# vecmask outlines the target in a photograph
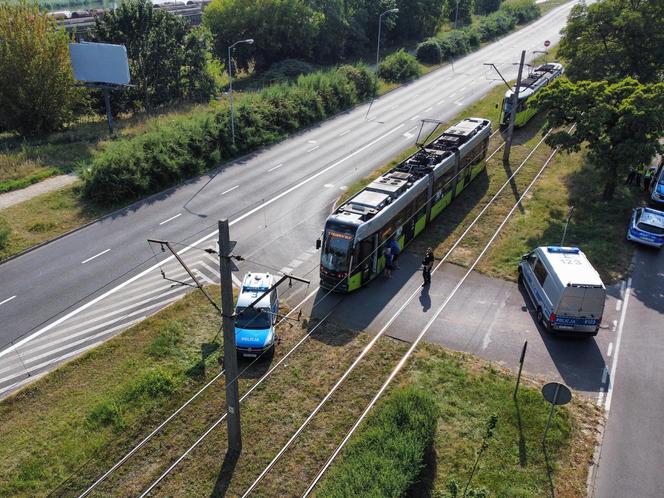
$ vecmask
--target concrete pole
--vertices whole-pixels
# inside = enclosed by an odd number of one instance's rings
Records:
[[[238,380],[238,373],[234,316],[234,304],[232,284],[231,263],[230,255],[232,250],[229,233],[229,227],[228,220],[219,220],[219,243],[222,313],[222,320],[224,343],[224,365],[225,371],[228,441],[228,452],[238,455],[242,450],[240,410]]]
[[[232,71],[231,50],[235,44],[228,47],[228,63],[229,85],[229,95],[231,115],[232,142],[233,145],[235,145],[234,114],[233,92],[232,81]]]
[[[505,143],[503,158],[503,165],[509,165],[509,159],[512,142],[514,125],[517,109],[519,92],[524,64],[526,51],[522,51],[516,84],[512,99],[512,105]]]

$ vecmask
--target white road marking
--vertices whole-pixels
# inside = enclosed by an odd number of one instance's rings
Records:
[[[321,146],[317,145],[312,148],[308,150],[307,149],[307,153],[309,153],[319,148]]]
[[[202,266],[206,269],[213,275],[218,279],[220,279],[220,275],[218,271],[205,263],[201,261],[200,264]]]
[[[342,186],[340,186],[339,189],[343,191],[347,190],[348,188],[348,186],[344,185]]]
[[[619,298],[616,302],[616,307],[615,305],[616,311],[620,311],[622,306],[622,300],[620,299]]]
[[[612,321],[611,332],[615,332],[617,328],[617,320],[614,320]]]
[[[16,299],[16,295],[15,295],[13,296],[12,296],[6,299],[1,302],[0,301],[0,305],[4,304],[14,299],[15,297]]]
[[[395,104],[397,105],[393,105],[390,109],[391,110],[397,109],[399,106],[399,104]]]
[[[457,93],[458,92],[453,92],[453,93],[448,95],[447,97],[450,98],[454,97]]]
[[[181,216],[181,213],[178,213],[178,214],[170,218],[159,223],[159,225],[162,225],[177,218]]]
[[[425,108],[424,113],[430,112],[432,109],[432,107],[430,107],[426,109]]]
[[[288,267],[284,267],[280,269],[280,272],[284,274],[290,274],[293,270],[292,268]]]
[[[340,137],[345,135],[351,132],[351,129],[349,129],[344,131],[338,135]]]
[[[463,105],[463,101],[459,100],[455,101],[454,104],[458,106],[462,106]]]
[[[318,142],[315,140],[308,140],[308,143],[311,144],[315,144]]]
[[[298,259],[293,259],[289,264],[293,269],[297,268],[299,266],[304,262]]]
[[[632,282],[632,278],[630,277],[627,282],[624,294],[624,305],[622,310],[618,327],[618,333],[615,348],[615,353],[611,370],[607,392],[605,406],[606,413],[610,410],[610,406],[612,398],[613,388],[615,381],[615,374],[618,362],[619,352],[627,308],[630,295],[630,291]]]
[[[109,248],[81,262],[81,264],[85,264],[90,261],[110,251],[111,249]]]
[[[604,400],[605,393],[604,388],[605,387],[600,387],[599,394],[598,392],[597,406],[601,406]]]
[[[275,166],[267,170],[269,172],[271,172],[279,168],[284,164],[280,163]]]
[[[324,184],[324,188],[332,188],[336,185],[329,183],[328,184]]]
[[[193,272],[195,272],[201,280],[203,280],[209,284],[214,284],[214,283],[206,274],[201,271],[197,269],[194,269]]]
[[[170,256],[163,261],[157,263],[88,302],[63,316],[0,352],[0,358],[15,350],[24,344],[40,336],[72,317],[89,308],[98,302],[115,293],[163,265],[170,260],[176,259]],[[404,126],[403,123],[396,126],[387,132],[330,165],[270,199],[229,222],[229,226],[233,226],[279,200],[350,159],[384,139]],[[184,248],[177,254],[181,255],[187,252],[193,247],[197,246],[219,234],[217,229],[193,242],[190,246]]]
[[[613,351],[613,342],[611,342],[608,347],[607,353],[607,357],[610,357]]]
[[[605,366],[603,370],[602,378],[601,383],[601,384],[605,384],[608,376],[608,368]]]
[[[414,133],[411,133],[419,127],[415,126],[413,127],[404,133],[403,134],[404,137],[408,138],[412,138],[414,135]]]
[[[410,117],[410,121],[413,121],[419,118],[420,115],[418,115],[420,114],[416,115],[411,118]]]
[[[240,186],[238,185],[235,186],[221,193],[221,195],[227,194],[228,193],[238,188]]]
[[[441,99],[443,100],[438,101],[436,105],[443,105],[441,104],[445,103],[446,99]]]
[[[621,298],[624,298],[625,294],[626,282],[624,281],[621,282],[620,290],[620,294]]]
[[[242,283],[239,278],[232,273],[231,276],[234,284],[239,288],[243,287],[242,286]]]

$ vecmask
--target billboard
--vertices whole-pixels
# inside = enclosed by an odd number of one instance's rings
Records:
[[[130,83],[130,78],[127,54],[125,46],[101,43],[83,43],[69,43],[70,56],[75,80],[83,82],[116,85],[126,85]]]

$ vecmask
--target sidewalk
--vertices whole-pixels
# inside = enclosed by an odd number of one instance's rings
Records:
[[[69,174],[52,177],[22,189],[0,194],[0,210],[25,201],[42,194],[58,190],[77,181],[79,177],[75,174],[71,173]]]

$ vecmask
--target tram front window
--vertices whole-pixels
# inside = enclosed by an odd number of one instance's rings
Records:
[[[339,273],[348,271],[349,267],[349,256],[351,251],[352,235],[334,230],[326,230],[325,239],[321,259],[322,266],[327,270]]]
[[[511,113],[512,103],[512,99],[510,98],[505,98],[503,102],[503,111],[506,115],[507,114]]]

